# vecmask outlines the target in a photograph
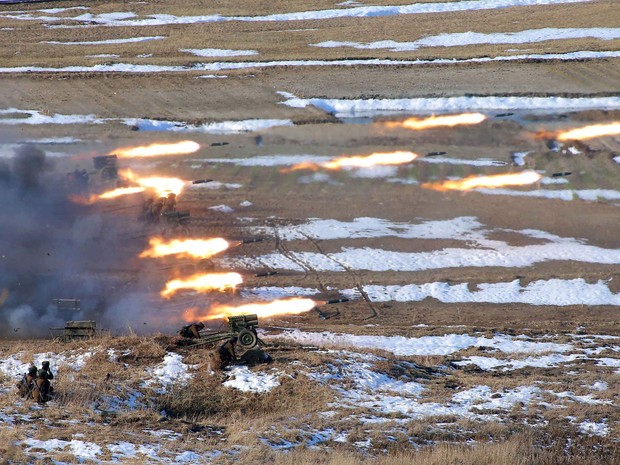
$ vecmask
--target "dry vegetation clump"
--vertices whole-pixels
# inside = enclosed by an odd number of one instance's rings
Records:
[[[442,443],[424,447],[418,450],[390,450],[385,455],[363,454],[338,448],[328,451],[314,451],[306,449],[296,449],[286,454],[270,453],[267,460],[275,465],[440,465],[614,465],[620,462],[620,445],[610,440],[573,436],[569,438],[560,430],[546,430],[540,433],[530,431],[514,434],[504,440],[467,445]],[[239,463],[250,463],[243,460]]]
[[[280,378],[281,385],[266,393],[258,393],[244,392],[224,386],[220,377],[199,371],[186,386],[176,385],[166,393],[154,399],[157,410],[165,410],[167,415],[173,418],[182,418],[190,421],[207,420],[211,421],[224,420],[229,421],[237,419],[244,420],[269,417],[282,417],[309,413],[323,408],[327,410],[326,404],[334,399],[334,394],[329,388],[320,386],[303,375],[292,377],[284,376]]]
[[[120,351],[118,358],[118,362],[133,364],[146,364],[155,361],[160,361],[166,353],[166,348],[171,345],[170,338],[166,337],[149,337],[133,335],[115,338],[111,341],[110,348]]]
[[[15,445],[18,440],[21,439],[21,434],[16,429],[3,427],[4,428],[0,428],[0,465],[5,465],[23,463],[32,463],[28,457],[24,453],[22,449]]]
[[[373,370],[380,373],[383,373],[395,379],[405,379],[409,380],[414,379],[424,379],[428,380],[439,373],[439,371],[430,366],[426,366],[404,362],[393,357],[388,358],[383,358],[373,362]]]

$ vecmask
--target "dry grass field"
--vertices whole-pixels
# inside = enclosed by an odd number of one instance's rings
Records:
[[[526,465],[619,464],[620,309],[620,138],[618,131],[592,138],[559,140],[563,130],[620,122],[620,10],[615,0],[379,1],[196,2],[180,1],[109,2],[68,0],[0,5],[0,231],[0,464],[367,464]],[[191,347],[177,333],[192,311],[214,331],[222,328],[215,304],[237,306],[291,297],[315,299],[315,308],[296,314],[292,303],[274,317],[259,316],[259,332],[273,363],[230,367],[219,375],[208,368],[209,346]],[[140,177],[172,177],[182,179],[177,208],[191,213],[188,235],[141,221],[143,200],[156,195],[150,190],[103,201],[95,196],[118,186],[102,180],[90,158],[134,147],[185,141],[200,144],[192,153],[151,157],[119,156],[118,165]],[[225,238],[232,247],[213,256],[140,258],[154,236],[169,240]],[[15,384],[29,364],[52,361],[54,398],[44,406],[17,397]],[[243,283],[234,292],[179,291],[167,299],[160,294],[168,282],[206,272],[240,273]],[[467,112],[485,114],[480,124],[412,130],[400,124],[407,118]],[[112,334],[83,341],[51,340],[48,328],[73,320],[93,320]],[[400,165],[332,170],[329,163],[340,158],[413,151],[415,160]],[[447,183],[520,172],[536,176],[532,183],[465,190],[441,190]],[[89,183],[76,193],[66,175],[77,168],[90,171]],[[66,311],[51,305],[54,298],[81,298],[81,311]],[[122,170],[120,188],[138,185]],[[321,302],[343,298],[350,300],[330,305]]]

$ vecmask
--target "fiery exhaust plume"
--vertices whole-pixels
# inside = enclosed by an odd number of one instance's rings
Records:
[[[303,162],[282,170],[282,172],[288,172],[306,169],[315,170],[322,168],[333,170],[337,170],[349,168],[363,168],[381,165],[397,165],[409,163],[416,159],[418,155],[412,152],[400,151],[395,152],[381,153],[375,153],[363,156],[358,156],[340,157],[321,164]]]
[[[180,194],[185,186],[190,184],[190,182],[177,178],[152,176],[148,177],[141,177],[132,172],[129,168],[120,171],[119,175],[136,186],[116,188],[99,194],[92,194],[86,198],[79,196],[73,196],[72,200],[77,203],[90,204],[94,203],[99,200],[104,200],[116,198],[122,196],[143,192],[150,190],[160,197],[165,196],[170,193]]]
[[[515,186],[532,184],[537,182],[543,177],[534,171],[525,171],[518,173],[514,173],[485,176],[472,176],[459,180],[450,180],[432,183],[423,183],[420,187],[439,191],[458,190],[463,191],[480,188],[497,188],[507,186]]]
[[[127,195],[143,192],[147,189],[143,187],[124,187],[122,188],[118,188],[105,192],[101,194],[90,194],[88,197],[79,195],[74,195],[70,196],[70,200],[75,203],[80,204],[86,205],[90,205],[100,200],[107,200],[116,198]]]
[[[207,274],[200,274],[194,275],[186,279],[175,279],[166,283],[165,289],[161,291],[160,295],[165,298],[169,298],[175,293],[181,290],[193,290],[200,293],[204,293],[214,291],[226,292],[235,290],[237,285],[241,284],[243,280],[241,275],[237,273],[211,273]]]
[[[121,158],[129,158],[152,157],[174,155],[181,155],[193,153],[197,151],[201,148],[199,144],[193,141],[188,140],[175,143],[156,143],[144,146],[121,148],[116,149],[110,152],[111,155],[116,155]]]
[[[229,248],[231,244],[223,238],[199,239],[176,239],[166,242],[160,237],[152,237],[149,241],[150,248],[143,251],[139,256],[141,258],[154,258],[172,255],[178,255],[182,257],[205,259],[212,256]]]
[[[288,299],[282,299],[269,302],[247,304],[236,307],[217,304],[206,310],[202,311],[195,308],[188,309],[184,312],[183,317],[186,322],[195,321],[221,319],[230,316],[246,314],[256,314],[260,318],[264,318],[281,315],[295,315],[307,312],[311,310],[315,307],[322,304],[323,302],[305,298],[292,298]]]
[[[480,113],[465,113],[461,114],[453,115],[434,116],[422,118],[411,117],[401,122],[387,122],[383,124],[389,128],[403,128],[415,130],[421,130],[439,127],[453,127],[459,125],[469,125],[478,124],[487,119],[487,116]]]
[[[615,123],[590,125],[558,133],[557,140],[561,141],[578,140],[585,140],[600,137],[620,134],[620,122],[613,122]]]
[[[155,191],[157,195],[162,196],[172,193],[179,195],[185,186],[189,184],[189,181],[186,181],[179,178],[154,176],[145,177],[141,177],[132,172],[130,169],[125,169],[120,172],[120,176],[144,188],[144,190],[149,189]]]

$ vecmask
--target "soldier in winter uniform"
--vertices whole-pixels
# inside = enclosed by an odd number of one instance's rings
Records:
[[[17,386],[20,396],[26,398],[30,396],[33,389],[34,383],[37,377],[37,367],[33,365],[29,367],[29,368],[27,373],[23,375],[22,380],[18,381]]]
[[[223,344],[216,350],[211,353],[209,362],[210,366],[213,371],[220,372],[229,365],[237,360],[235,350],[235,345],[237,341],[237,337],[233,337],[227,341]]]

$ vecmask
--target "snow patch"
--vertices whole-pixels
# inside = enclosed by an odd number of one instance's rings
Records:
[[[210,48],[208,49],[181,49],[178,51],[189,53],[201,57],[228,57],[239,56],[258,55],[258,51],[254,50],[240,50],[218,49],[214,49]]]
[[[217,211],[223,213],[230,213],[234,211],[235,210],[230,207],[222,204],[223,205],[218,205],[210,207],[208,208],[211,210]]]
[[[366,285],[362,288],[372,302],[400,301],[398,302],[420,301],[430,297],[445,303],[478,302],[499,303],[523,303],[533,305],[552,305],[557,306],[580,305],[620,305],[620,294],[611,293],[606,281],[600,280],[593,284],[587,282],[581,278],[570,280],[554,279],[533,281],[526,286],[522,286],[519,279],[509,282],[497,283],[482,283],[477,285],[475,291],[470,291],[467,283],[456,284],[452,285],[445,282],[403,285]],[[341,291],[343,295],[351,298],[358,296],[359,291],[355,288]]]
[[[49,41],[44,41],[40,43],[63,45],[109,45],[113,44],[134,43],[144,42],[149,41],[166,39],[166,36],[150,36],[148,37],[136,37],[121,39],[112,39],[96,41],[79,41],[71,42]]]
[[[536,342],[526,341],[504,335],[497,335],[491,338],[464,334],[447,334],[443,336],[428,336],[409,338],[401,336],[371,336],[324,332],[320,333],[306,332],[295,329],[286,331],[278,335],[264,336],[270,338],[285,339],[305,345],[312,345],[321,347],[330,346],[337,346],[384,350],[399,355],[407,356],[420,355],[449,355],[468,348],[484,346],[498,350],[505,353],[530,353],[553,352],[565,352],[571,349],[573,345],[544,342]]]
[[[101,14],[96,15],[88,13],[73,17],[38,16],[28,12],[0,15],[2,17],[20,20],[36,20],[44,22],[75,21],[112,27],[147,26],[157,26],[175,24],[191,24],[230,21],[253,22],[295,21],[312,20],[323,20],[339,18],[356,18],[418,14],[442,13],[464,11],[486,10],[535,5],[552,5],[570,3],[584,3],[592,0],[465,0],[456,2],[418,3],[394,6],[389,5],[381,6],[356,6],[349,8],[333,9],[273,14],[260,16],[223,16],[218,14],[197,16],[178,16],[167,14],[155,14],[140,18],[133,12],[120,12]],[[62,26],[68,28],[77,26]]]
[[[271,391],[274,388],[280,385],[278,371],[274,374],[256,372],[250,371],[248,367],[242,366],[236,366],[226,371],[232,378],[222,384],[225,386],[237,389],[244,392],[249,392],[262,393]]]
[[[550,97],[466,96],[429,98],[389,99],[325,99],[317,98],[303,99],[292,96],[285,96],[286,100],[282,104],[296,108],[303,108],[312,105],[341,118],[380,115],[394,112],[425,113],[457,112],[479,110],[570,110],[593,109],[597,108],[608,109],[620,108],[620,97],[571,98],[565,97]]]
[[[184,132],[196,132],[214,134],[232,134],[263,130],[279,126],[294,126],[292,120],[274,119],[255,119],[235,121],[227,121],[208,123],[198,126],[178,121],[166,121],[145,119],[129,118],[120,120],[125,124],[129,126],[136,127],[142,131],[161,131]]]
[[[541,28],[514,32],[500,33],[478,33],[470,31],[463,33],[446,33],[427,37],[411,42],[399,42],[391,40],[385,40],[367,43],[351,42],[327,41],[309,45],[317,47],[328,48],[349,47],[359,49],[386,49],[393,52],[400,52],[413,51],[420,48],[435,47],[450,47],[485,44],[520,44],[541,42],[545,41],[590,38],[605,40],[610,40],[620,38],[620,28]]]

